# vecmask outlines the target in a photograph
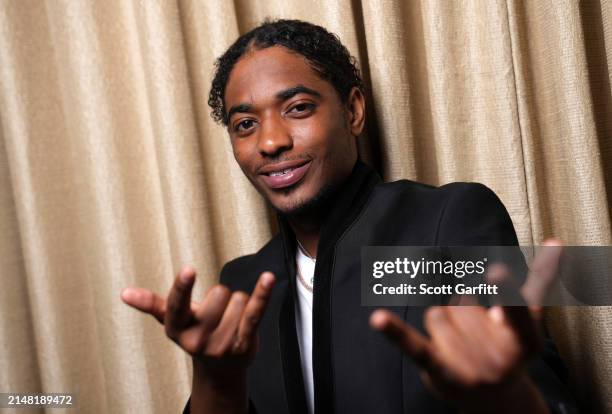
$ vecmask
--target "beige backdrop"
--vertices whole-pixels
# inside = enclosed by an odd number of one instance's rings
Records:
[[[120,304],[119,289],[134,284],[166,292],[180,264],[190,263],[200,270],[200,288],[214,283],[222,263],[238,255],[253,252],[272,235],[272,217],[234,163],[226,133],[210,119],[206,103],[213,62],[236,37],[267,16],[302,18],[325,26],[338,35],[360,61],[370,87],[368,135],[361,143],[364,157],[380,167],[386,179],[410,178],[436,184],[459,180],[483,182],[495,190],[509,210],[522,244],[536,244],[553,234],[574,245],[612,245],[611,223],[612,169],[612,1],[492,0],[371,0],[365,1],[243,0],[160,1],[0,0],[0,392],[75,392],[79,412],[179,412],[189,393],[190,362],[165,336],[156,322]],[[563,354],[572,369],[577,394],[592,412],[612,412],[612,311],[608,308],[578,308],[551,311],[550,322]]]

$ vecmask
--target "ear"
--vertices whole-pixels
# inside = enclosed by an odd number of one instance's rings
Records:
[[[350,92],[346,103],[347,117],[347,126],[351,132],[355,137],[359,136],[363,131],[365,123],[365,97],[359,88],[353,87]]]

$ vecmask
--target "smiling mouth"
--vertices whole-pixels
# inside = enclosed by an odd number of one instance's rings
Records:
[[[277,172],[272,172],[264,175],[272,176],[270,177],[282,176],[290,172],[295,170],[297,168],[287,168],[287,169]]]
[[[301,181],[308,171],[312,161],[308,161],[302,164],[291,163],[294,165],[284,167],[283,163],[279,163],[279,169],[272,169],[275,167],[267,167],[266,170],[260,173],[265,184],[271,189],[278,189],[287,188],[296,184]]]

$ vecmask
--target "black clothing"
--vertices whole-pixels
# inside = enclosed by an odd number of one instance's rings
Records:
[[[369,317],[374,308],[360,305],[360,258],[362,246],[373,245],[455,246],[462,245],[517,245],[518,241],[510,218],[502,203],[492,191],[483,185],[472,183],[452,183],[438,188],[406,180],[383,183],[374,171],[358,160],[347,181],[334,196],[323,226],[317,252],[313,302],[313,365],[316,413],[439,413],[456,412],[454,408],[434,397],[421,382],[417,367],[383,336],[369,327]],[[252,408],[260,414],[273,413],[306,413],[306,402],[296,330],[295,313],[296,290],[295,263],[296,241],[288,222],[280,218],[280,234],[273,237],[257,254],[240,257],[226,264],[221,273],[221,282],[233,290],[252,291],[261,271],[272,271],[277,279],[268,307],[260,325],[260,348],[248,375],[249,396]],[[547,340],[543,354],[529,366],[532,377],[553,409],[572,408],[564,386],[565,378],[564,368],[551,341]],[[390,309],[411,325],[423,332],[424,307],[395,307]]]

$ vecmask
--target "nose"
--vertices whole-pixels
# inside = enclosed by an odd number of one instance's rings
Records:
[[[282,120],[278,120],[271,118],[261,121],[260,132],[257,144],[260,154],[267,157],[276,156],[285,151],[290,150],[293,146],[293,140],[290,133],[285,126]]]

